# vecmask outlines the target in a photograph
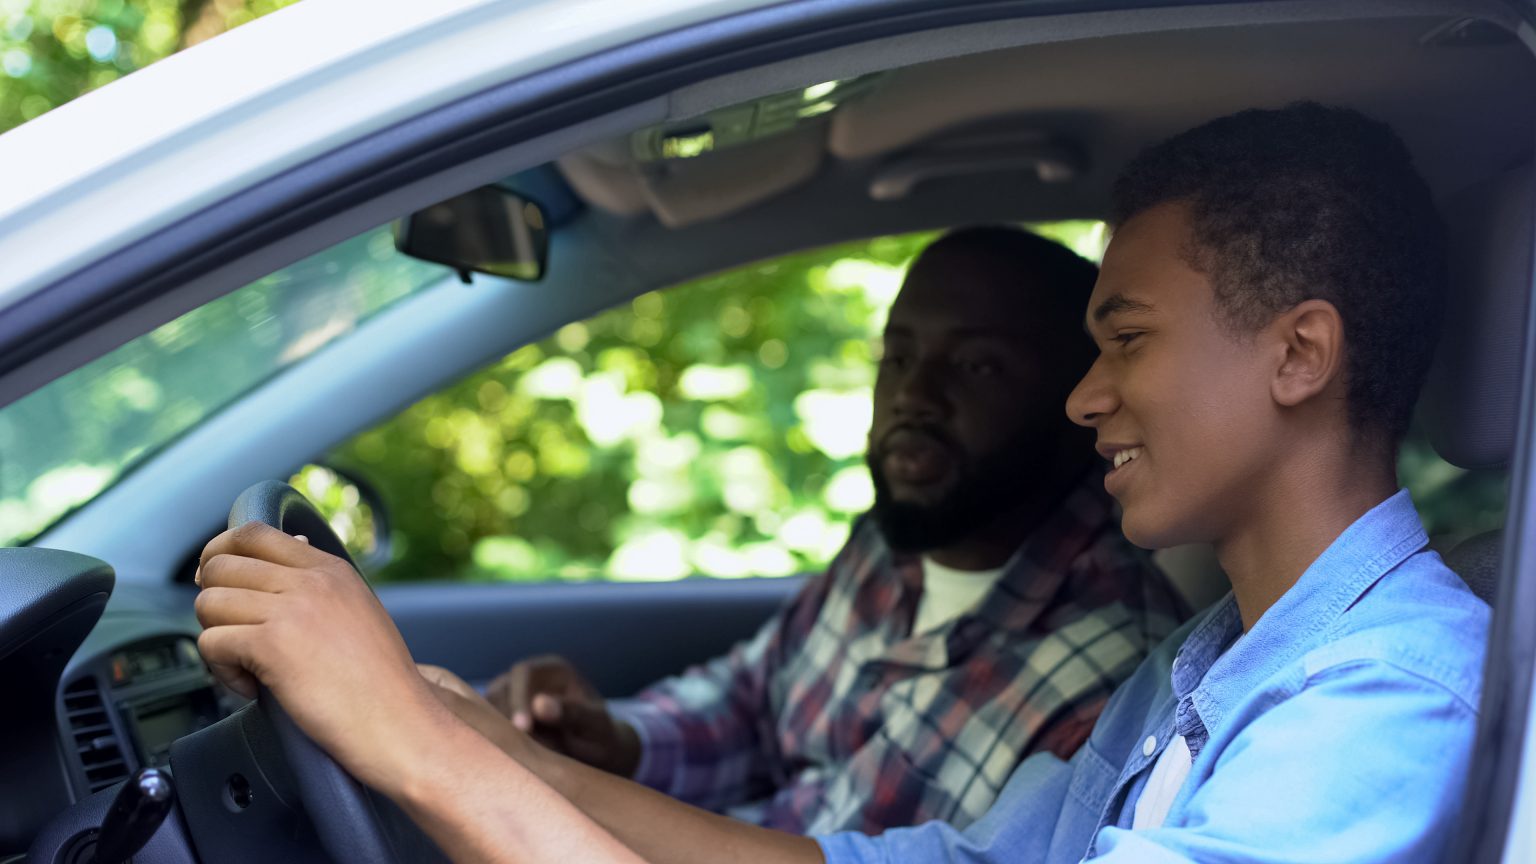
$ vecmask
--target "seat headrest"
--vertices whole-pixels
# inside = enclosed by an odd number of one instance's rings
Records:
[[[1502,554],[1503,532],[1496,530],[1473,536],[1460,543],[1443,558],[1446,565],[1463,579],[1471,590],[1483,601],[1492,605],[1495,601],[1499,578],[1499,566]]]
[[[1445,201],[1442,211],[1447,232],[1450,281],[1442,339],[1424,393],[1420,414],[1433,447],[1446,461],[1465,468],[1499,467],[1511,461],[1516,434],[1525,320],[1531,285],[1531,248],[1536,229],[1532,208],[1536,193],[1536,173],[1529,162],[1469,188]]]

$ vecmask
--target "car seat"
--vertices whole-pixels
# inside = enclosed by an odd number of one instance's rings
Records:
[[[1432,445],[1443,459],[1464,469],[1506,467],[1512,459],[1516,439],[1526,316],[1531,290],[1532,241],[1536,226],[1531,207],[1536,191],[1536,173],[1528,162],[1472,186],[1444,201],[1451,278],[1442,339],[1424,394],[1421,415]],[[1491,531],[1463,540],[1445,555],[1446,562],[1484,601],[1494,602],[1503,542],[1502,531]]]

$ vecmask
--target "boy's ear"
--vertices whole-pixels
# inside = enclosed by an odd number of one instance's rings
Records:
[[[1272,380],[1272,395],[1277,403],[1286,407],[1295,407],[1321,394],[1337,381],[1341,381],[1344,367],[1344,330],[1342,318],[1333,303],[1320,299],[1312,299],[1301,303],[1277,317],[1271,324],[1271,330],[1278,338],[1283,349],[1283,357]]]

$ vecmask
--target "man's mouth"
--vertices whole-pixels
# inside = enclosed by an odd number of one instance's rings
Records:
[[[906,486],[920,486],[932,484],[943,479],[950,473],[954,460],[950,447],[935,437],[915,430],[898,430],[888,435],[882,448],[882,464],[888,481]]]

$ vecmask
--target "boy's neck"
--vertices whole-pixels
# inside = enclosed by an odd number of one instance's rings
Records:
[[[1391,458],[1357,458],[1359,453],[1321,454],[1314,452],[1278,465],[1257,487],[1240,525],[1214,545],[1221,564],[1230,579],[1246,633],[1300,578],[1307,568],[1355,521],[1396,492],[1397,482]]]

